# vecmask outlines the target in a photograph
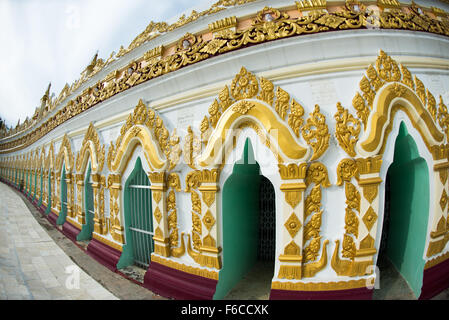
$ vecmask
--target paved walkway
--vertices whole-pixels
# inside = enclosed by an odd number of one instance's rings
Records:
[[[19,195],[7,185],[0,182],[0,299],[30,300],[39,299],[64,299],[109,300],[117,298],[96,281],[77,266],[69,257],[54,241],[37,221]]]

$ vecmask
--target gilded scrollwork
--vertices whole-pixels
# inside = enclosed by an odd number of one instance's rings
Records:
[[[162,152],[164,153],[168,163],[168,169],[171,170],[176,166],[180,159],[181,152],[181,147],[179,146],[180,140],[176,133],[176,129],[170,134],[161,117],[151,108],[147,108],[141,98],[131,115],[129,115],[125,123],[120,130],[120,134],[116,140],[115,145],[112,141],[108,151],[108,167],[110,171],[115,171],[120,160],[124,153],[123,148],[127,148],[123,143],[126,136],[128,136],[127,143],[132,138],[138,136],[142,139],[143,147],[149,147],[150,142],[148,139],[153,140],[153,137]],[[151,164],[155,163],[161,167],[160,159],[156,158],[155,149],[153,152],[149,152],[150,162]],[[153,133],[150,139],[144,134],[142,130],[144,126]]]
[[[356,155],[354,148],[361,130],[361,125],[360,120],[356,118],[346,109],[342,107],[340,101],[337,104],[337,112],[334,116],[336,123],[335,135],[339,144],[346,152],[350,157],[355,157]]]
[[[313,150],[313,154],[310,160],[315,160],[322,156],[327,149],[329,145],[329,141],[330,135],[326,121],[325,116],[321,113],[318,105],[315,105],[314,111],[310,115],[301,131],[303,137],[312,148]]]
[[[316,273],[324,268],[327,263],[327,256],[326,256],[328,240],[323,241],[322,257],[317,261],[317,260],[321,246],[321,239],[320,232],[322,221],[322,217],[324,210],[322,209],[321,198],[322,194],[321,189],[326,188],[330,186],[327,169],[325,165],[319,162],[312,162],[306,172],[305,182],[307,186],[313,185],[309,194],[306,196],[304,208],[304,218],[305,224],[303,234],[304,241],[302,272],[302,277],[313,277]]]
[[[172,256],[177,257],[181,257],[185,252],[184,233],[181,233],[181,244],[179,245],[178,215],[177,211],[176,202],[176,192],[181,192],[181,185],[179,175],[176,173],[169,173],[167,176],[167,186],[169,190],[166,201],[167,207],[167,211],[168,219],[167,217],[169,235],[170,247],[170,252]]]
[[[18,150],[34,142],[62,123],[97,104],[121,92],[148,80],[176,70],[186,65],[192,64],[222,53],[238,49],[247,45],[261,43],[269,40],[280,39],[296,35],[338,30],[344,30],[350,28],[364,28],[371,17],[373,11],[365,9],[363,5],[348,0],[342,10],[334,12],[320,12],[295,18],[286,18],[285,13],[280,11],[282,18],[278,19],[272,12],[265,12],[273,18],[266,16],[260,21],[243,30],[229,30],[208,41],[204,41],[197,37],[195,42],[190,42],[190,48],[176,51],[172,54],[153,60],[149,63],[145,55],[119,70],[115,70],[92,86],[84,90],[38,127],[20,138],[1,145],[1,150],[11,149]],[[411,9],[407,12],[402,10],[382,11],[379,18],[379,29],[403,29],[429,32],[449,36],[449,24],[424,14],[418,14],[416,10]],[[373,68],[367,69],[367,78],[376,92],[384,82],[401,81],[407,85],[412,86],[407,69],[399,70],[399,65],[391,61],[388,56],[383,56],[379,62],[382,75],[376,75]],[[47,91],[43,104],[46,110],[54,109],[56,105],[62,103],[69,94],[77,89],[86,78],[69,87],[65,86],[59,98],[51,100]],[[367,91],[362,90],[367,96],[354,98],[353,105],[359,111],[358,117],[365,123],[365,109],[362,102],[366,100],[368,110],[372,95],[364,80],[363,86]],[[158,23],[150,23],[149,29],[139,36],[131,47],[133,48],[144,39],[154,30],[169,28]],[[16,133],[35,123],[39,117],[35,116],[33,121],[25,122],[7,134]],[[106,64],[100,59],[93,60],[92,70],[98,71],[113,60],[109,59]],[[232,94],[242,97],[250,94],[251,90],[239,93],[232,90]],[[270,82],[261,81],[265,88],[263,92],[270,92]],[[212,40],[214,44],[213,49],[203,50]],[[121,56],[129,51],[122,49],[116,56]],[[270,102],[270,93],[262,99]],[[402,70],[402,80],[394,80],[399,78]],[[181,25],[187,22],[183,21]]]

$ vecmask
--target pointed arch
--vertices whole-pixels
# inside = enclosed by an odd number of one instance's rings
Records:
[[[199,159],[200,166],[213,166],[218,164],[224,158],[222,152],[228,150],[233,141],[229,136],[233,130],[245,127],[253,128],[258,134],[262,142],[267,145],[277,158],[283,163],[283,159],[290,161],[299,161],[304,160],[310,157],[310,151],[307,147],[300,144],[289,128],[285,125],[280,117],[276,114],[274,109],[260,100],[242,100],[230,106],[221,116],[213,132],[212,132],[206,147]]]
[[[394,120],[395,113],[400,110],[406,113],[413,125],[418,131],[430,152],[434,146],[437,146],[444,142],[444,134],[438,128],[432,116],[416,93],[409,87],[398,82],[393,82],[383,86],[377,93],[373,103],[374,106],[370,116],[367,128],[357,146],[359,153],[363,156],[367,157],[383,153],[384,148]]]
[[[79,173],[84,173],[87,167],[88,159],[90,156],[92,173],[95,174],[102,171],[104,165],[105,155],[105,146],[100,143],[100,139],[98,133],[95,128],[92,122],[91,122],[85,134],[80,151],[77,153],[76,160],[76,171]]]
[[[126,168],[127,162],[136,146],[140,144],[143,149],[145,158],[151,170],[160,172],[167,169],[174,167],[179,160],[180,152],[179,145],[179,139],[174,131],[171,137],[161,118],[155,114],[154,110],[146,107],[141,99],[138,104],[121,129],[120,134],[115,143],[111,142],[108,153],[108,167],[111,172],[120,173]]]
[[[72,170],[74,165],[74,158],[73,154],[71,150],[71,144],[67,134],[65,134],[62,141],[58,154],[56,157],[56,165],[54,169],[59,173],[62,169],[62,165],[64,161],[65,165],[66,172],[71,173]]]
[[[303,118],[304,108],[282,88],[276,86],[270,81],[262,77],[258,77],[242,67],[231,83],[230,87],[225,86],[208,109],[209,116],[205,116],[200,125],[201,139],[206,146],[202,152],[197,158],[197,162],[201,167],[216,166],[226,157],[226,152],[233,148],[232,130],[249,127],[255,130],[264,144],[268,146],[280,163],[285,162],[299,162],[318,159],[325,153],[329,145],[330,136],[324,115],[320,113],[320,108],[316,104],[314,110],[305,122]],[[303,138],[305,144],[299,139]]]
[[[426,255],[428,259],[442,251],[447,242],[446,232],[438,234],[438,222],[446,216],[443,206],[438,205],[448,186],[447,171],[449,164],[447,137],[449,122],[449,115],[441,97],[438,107],[433,95],[419,78],[415,76],[405,67],[381,50],[375,62],[368,67],[359,84],[360,91],[355,94],[352,103],[358,117],[352,115],[338,103],[335,118],[337,122],[336,137],[340,145],[351,158],[342,159],[337,167],[338,185],[344,186],[346,198],[345,231],[342,241],[341,260],[338,253],[340,240],[337,240],[332,259],[332,267],[340,276],[360,276],[373,274],[379,236],[378,220],[383,218],[383,201],[388,160],[391,155],[387,142],[395,124],[395,118],[401,118],[410,123],[410,129],[414,128],[413,138],[424,145],[423,151],[429,151],[426,155],[421,154],[429,169],[431,201],[426,215],[431,231],[426,236]]]

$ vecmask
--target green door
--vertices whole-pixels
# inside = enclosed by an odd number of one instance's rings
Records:
[[[429,176],[426,161],[420,156],[415,142],[407,130],[405,124],[401,123],[400,129],[395,143],[394,160],[390,166],[387,173],[384,220],[385,230],[382,231],[382,238],[379,255],[385,254],[406,281],[416,297],[420,296],[425,262],[423,258],[426,238],[429,208]]]
[[[43,191],[43,170],[45,169],[41,169],[40,172],[39,185],[40,183],[40,192],[38,196],[39,197],[38,206],[41,206],[42,205]]]
[[[81,230],[77,237],[77,241],[86,240],[90,240],[92,237],[92,233],[94,229],[94,214],[95,216],[94,207],[94,195],[92,186],[91,175],[91,167],[90,163],[89,163],[84,182],[84,203],[86,223],[83,225]]]
[[[126,244],[124,247],[121,258],[116,268],[122,268],[128,265],[133,264],[143,268],[148,268],[151,254],[154,250],[152,214],[152,199],[151,195],[150,182],[145,172],[142,167],[141,159],[139,157],[132,172],[126,181],[124,190],[125,222],[125,230]]]
[[[47,207],[45,211],[45,214],[49,214],[51,210],[52,205],[51,196],[52,198],[51,189],[52,191],[51,184],[51,171],[49,168],[48,173],[47,190]]]
[[[61,210],[60,210],[58,218],[56,222],[59,226],[65,223],[67,211],[67,191],[66,176],[65,165],[63,165],[60,183],[60,196]]]
[[[226,181],[223,188],[222,215],[223,245],[223,266],[220,271],[214,299],[223,299],[246,276],[250,275],[252,280],[252,271],[257,262],[257,268],[263,269],[263,275],[254,281],[264,282],[259,288],[264,286],[268,294],[274,269],[275,239],[274,234],[275,212],[274,189],[270,181],[261,175],[259,165],[254,159],[251,143],[248,138],[245,144],[243,156],[234,166],[232,175]],[[270,280],[266,279],[267,273]]]

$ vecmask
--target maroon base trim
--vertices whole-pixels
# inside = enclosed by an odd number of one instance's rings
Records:
[[[151,291],[164,297],[183,300],[211,300],[216,290],[217,280],[210,279],[194,275],[170,268],[161,264],[152,261],[144,277],[144,282],[143,286]]]
[[[38,211],[43,215],[46,216],[45,212],[47,207],[43,204],[39,207],[37,207]]]
[[[270,293],[270,299],[273,300],[371,300],[372,298],[373,290],[366,288],[357,288],[355,289],[340,290],[324,291],[294,291],[286,290],[272,289]]]
[[[424,270],[423,279],[423,285],[421,291],[420,300],[429,299],[433,297],[449,287],[449,258],[441,263],[428,269]]]
[[[56,226],[56,222],[58,218],[58,216],[50,210],[49,214],[47,215],[47,219],[55,226]]]
[[[77,235],[80,233],[80,230],[67,221],[63,224],[62,229],[62,233],[75,243]]]
[[[106,267],[115,273],[117,270],[116,266],[119,260],[121,255],[120,251],[110,247],[97,240],[93,238],[89,243],[86,250],[87,254]]]

